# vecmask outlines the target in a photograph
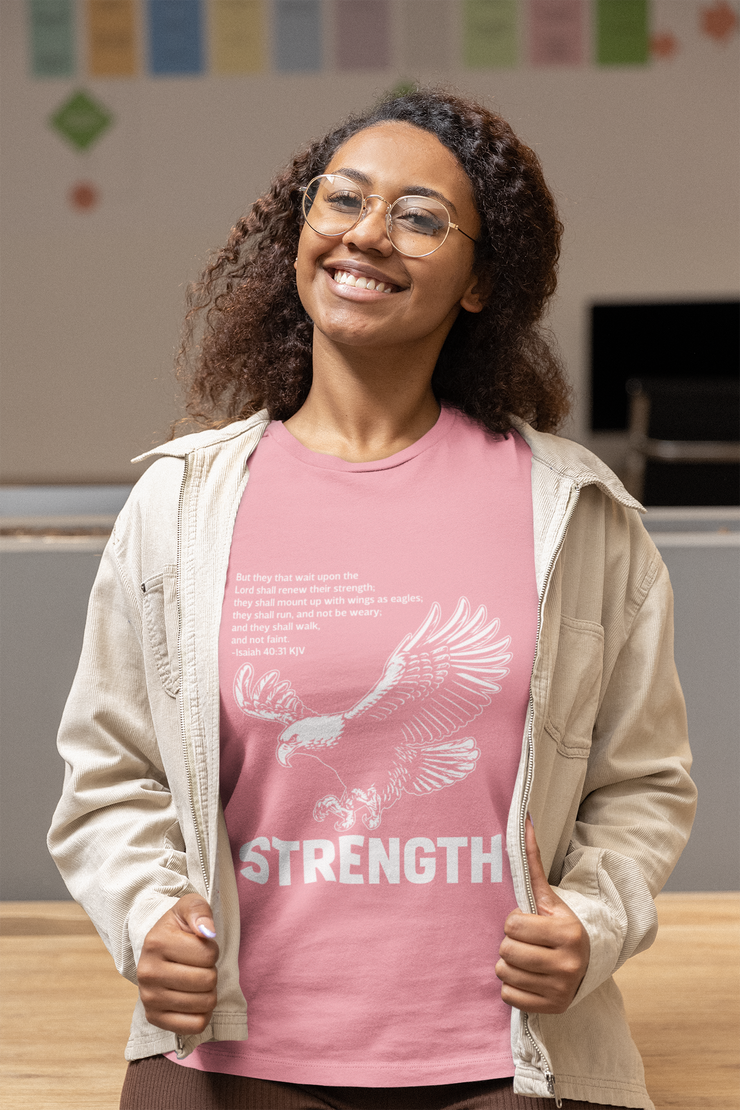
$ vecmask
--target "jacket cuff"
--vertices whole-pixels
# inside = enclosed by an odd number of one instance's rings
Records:
[[[623,931],[610,908],[600,901],[569,888],[553,887],[554,891],[578,918],[589,936],[590,952],[588,969],[570,1006],[574,1006],[610,977],[617,968],[624,943]]]

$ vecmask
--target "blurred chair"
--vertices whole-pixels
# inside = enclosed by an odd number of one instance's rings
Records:
[[[626,383],[630,397],[629,444],[625,467],[625,485],[637,499],[653,505],[735,505],[740,503],[740,382],[730,379],[683,379],[633,378]]]

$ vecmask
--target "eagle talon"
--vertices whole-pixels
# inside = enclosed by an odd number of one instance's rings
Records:
[[[356,818],[354,811],[351,810],[345,813],[344,819],[335,823],[334,827],[338,832],[346,831],[354,827]]]
[[[345,831],[352,828],[355,823],[355,813],[352,806],[343,802],[335,796],[329,795],[321,799],[315,804],[313,812],[314,819],[319,822],[323,821],[331,814],[342,818],[333,825],[337,831]]]

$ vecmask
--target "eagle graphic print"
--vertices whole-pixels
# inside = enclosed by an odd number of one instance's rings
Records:
[[[380,827],[383,813],[406,795],[422,795],[455,785],[473,772],[481,754],[474,736],[463,734],[501,689],[499,682],[507,676],[512,658],[509,636],[501,636],[499,618],[490,620],[483,604],[473,612],[467,598],[461,597],[449,619],[443,623],[441,606],[435,602],[416,631],[408,633],[389,656],[375,686],[349,709],[319,714],[304,703],[291,684],[275,669],[257,678],[251,663],[242,664],[235,676],[232,693],[243,714],[282,726],[276,739],[276,758],[284,768],[300,767],[300,757],[313,757],[334,773],[338,782],[337,790],[317,799],[312,812],[317,823],[334,818],[334,829],[345,832],[353,828],[359,816],[369,831]]]

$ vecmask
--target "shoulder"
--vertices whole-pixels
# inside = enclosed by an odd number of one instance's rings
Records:
[[[231,450],[238,454],[252,450],[270,421],[267,412],[263,410],[248,419],[237,421],[220,428],[201,431],[170,440],[133,459],[132,463],[152,459],[152,464],[137,482],[121,516],[136,514],[161,514],[176,511],[180,496],[184,472],[184,463],[187,458],[204,454],[216,457]]]
[[[538,521],[542,531],[548,534],[558,516],[557,505],[564,506],[576,492],[577,503],[570,517],[559,562],[570,586],[580,590],[601,590],[604,597],[619,594],[638,603],[660,575],[662,559],[641,518],[646,509],[631,496],[611,469],[583,445],[558,436],[537,432],[523,422],[513,418],[512,425],[532,449],[532,484],[536,532]]]
[[[191,453],[208,449],[218,449],[232,443],[241,437],[256,431],[262,432],[269,422],[269,417],[266,410],[262,410],[247,419],[233,422],[220,428],[207,429],[170,440],[134,458],[131,462],[137,462],[152,458],[172,458],[183,459]]]
[[[198,480],[208,485],[208,474],[215,471],[215,480],[210,483],[217,495],[219,484],[218,471],[231,465],[231,451],[237,457],[247,456],[256,444],[269,421],[264,411],[246,420],[238,421],[219,429],[211,429],[174,439],[139,456],[134,461],[151,459],[152,463],[135,485],[115,524],[112,540],[117,557],[124,565],[137,564],[136,574],[147,574],[148,568],[173,564],[176,560],[178,520],[186,460],[194,456],[209,463],[198,468]]]
[[[620,480],[607,465],[592,452],[581,444],[556,435],[535,431],[530,425],[516,417],[512,417],[512,426],[530,446],[533,460],[539,467],[552,472],[554,478],[567,479],[580,490],[593,486],[618,504],[641,513],[645,511],[642,505],[629,494]]]

